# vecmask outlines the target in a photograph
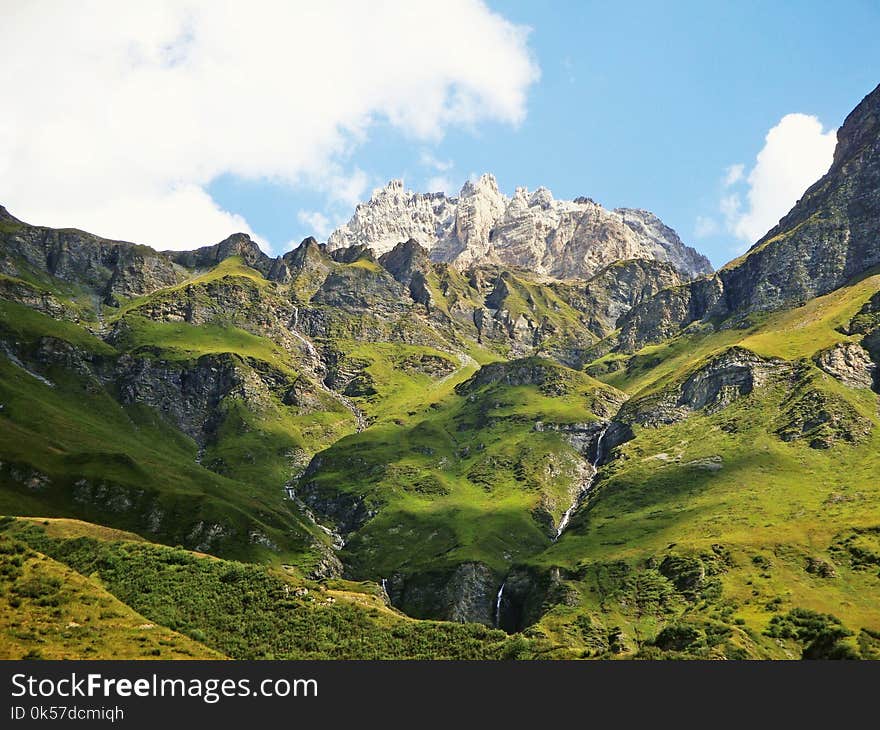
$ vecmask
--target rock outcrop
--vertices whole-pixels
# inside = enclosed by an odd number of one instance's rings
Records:
[[[500,582],[498,576],[486,565],[476,562],[466,562],[447,570],[421,572],[417,574],[393,576],[390,582],[390,596],[393,604],[411,616],[418,618],[429,618],[467,623],[477,623],[494,626],[495,601]]]
[[[261,251],[258,246],[246,233],[236,233],[216,244],[199,248],[192,251],[168,251],[163,253],[174,262],[191,269],[208,269],[233,256],[240,256],[245,264],[267,275],[272,267],[273,260]]]
[[[584,283],[559,282],[549,285],[569,304],[587,317],[586,327],[598,337],[603,337],[615,329],[618,321],[634,307],[668,289],[676,287],[682,283],[682,277],[671,264],[651,260],[637,259],[617,262],[605,267]]]
[[[851,112],[838,132],[838,142],[830,170],[809,188],[790,212],[742,257],[732,262],[707,279],[700,279],[660,295],[635,308],[623,319],[619,349],[630,351],[671,336],[693,322],[724,319],[750,312],[776,309],[797,304],[834,290],[880,263],[880,238],[877,234],[877,222],[880,216],[880,91],[879,85]]]
[[[816,363],[821,369],[834,377],[845,385],[855,388],[871,388],[874,384],[876,376],[877,366],[872,360],[868,350],[856,343],[842,343],[828,350],[823,351],[816,356]]]
[[[127,297],[139,296],[176,283],[183,278],[176,270],[172,261],[165,256],[147,247],[102,238],[76,229],[55,229],[30,225],[16,219],[0,205],[0,273],[27,279],[32,271],[48,274],[66,283],[91,289],[108,303],[114,303],[116,295]]]
[[[428,250],[433,260],[452,263],[460,268],[493,263],[521,267],[539,274],[560,278],[586,278],[613,262],[629,259],[644,259],[668,262],[685,280],[710,272],[711,267],[707,259],[683,244],[675,232],[650,212],[634,209],[608,210],[588,198],[578,198],[572,201],[555,200],[549,190],[542,187],[533,192],[519,187],[510,199],[501,193],[493,176],[484,175],[476,181],[466,183],[457,199],[440,193],[422,194],[405,190],[402,181],[394,180],[375,192],[369,202],[358,205],[350,221],[332,233],[327,244],[330,250],[366,244],[379,254],[389,251],[400,242],[414,239]]]
[[[786,376],[790,371],[790,364],[783,360],[765,359],[741,347],[733,347],[715,356],[686,378],[658,392],[626,402],[606,432],[603,444],[606,452],[633,438],[632,426],[636,424],[649,427],[657,427],[682,421],[694,412],[702,411],[710,414],[722,410],[739,398],[749,395],[753,390],[766,384],[771,378]]]
[[[432,297],[428,283],[428,276],[431,271],[431,264],[427,251],[414,238],[398,244],[389,252],[380,257],[379,262],[394,278],[408,290],[411,298],[416,302],[430,308]]]

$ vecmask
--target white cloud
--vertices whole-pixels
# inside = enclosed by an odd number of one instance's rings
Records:
[[[742,202],[739,194],[733,193],[722,197],[719,203],[719,210],[728,222],[728,227],[734,227],[738,219],[741,215],[741,210]]]
[[[318,211],[300,211],[297,216],[298,220],[309,227],[310,231],[309,235],[312,235],[321,240],[325,240],[333,230],[330,220],[323,214]]]
[[[723,182],[724,187],[729,187],[737,183],[742,180],[744,175],[745,165],[740,163],[737,163],[729,166],[725,171],[725,174]]]
[[[191,247],[213,242],[236,230],[249,230],[245,220],[221,209],[204,190],[211,180],[223,173],[311,186],[346,204],[358,199],[370,182],[362,171],[344,169],[354,149],[366,139],[372,122],[385,119],[404,135],[424,143],[438,140],[451,125],[471,126],[487,119],[517,125],[525,116],[527,91],[539,74],[527,48],[527,30],[510,23],[477,0],[448,0],[440,13],[431,3],[272,2],[261,0],[219,3],[208,0],[158,0],[143,4],[96,0],[77,3],[24,0],[5,5],[0,32],[0,84],[7,103],[0,118],[0,201],[22,219],[48,225],[81,227],[102,234],[167,247]]]
[[[426,192],[443,192],[449,195],[455,195],[458,191],[458,189],[449,177],[444,175],[431,176],[426,180],[424,190]]]
[[[698,238],[703,238],[714,235],[719,232],[719,224],[714,218],[706,216],[698,216],[695,222],[694,231],[694,236]]]
[[[88,227],[77,222],[76,227],[97,231],[111,238],[147,242],[160,250],[192,248],[220,241],[234,232],[246,232],[256,241],[262,250],[271,254],[271,248],[265,240],[253,232],[245,219],[238,215],[223,210],[200,186],[188,184],[175,187],[165,193],[154,195],[144,193],[133,195],[118,194],[105,201],[96,201],[81,212],[91,223]],[[51,217],[52,209],[44,204],[46,217]],[[124,221],[135,221],[135,226],[129,230]],[[43,224],[43,217],[34,217],[33,222]],[[129,232],[136,232],[137,236],[130,236]]]
[[[420,162],[423,166],[431,168],[439,172],[445,172],[450,170],[454,167],[454,163],[450,160],[440,160],[433,155],[429,150],[422,150],[420,156]]]
[[[821,123],[816,117],[803,114],[788,114],[767,133],[764,146],[747,178],[748,189],[745,194],[745,200],[737,193],[724,196],[719,207],[727,222],[728,230],[743,241],[754,242],[774,226],[793,206],[810,185],[820,178],[830,166],[836,141],[836,130],[824,131]]]

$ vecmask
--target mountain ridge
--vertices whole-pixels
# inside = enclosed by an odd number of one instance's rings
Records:
[[[163,253],[78,232],[30,226],[0,212],[0,513],[89,520],[225,559],[215,564],[171,548],[48,540],[35,525],[0,524],[30,549],[102,580],[124,604],[230,656],[300,656],[316,626],[306,593],[286,601],[289,590],[312,590],[321,610],[344,598],[331,587],[346,585],[346,636],[388,604],[412,617],[406,656],[434,631],[457,637],[457,656],[542,651],[558,657],[717,658],[880,657],[877,569],[880,565],[880,409],[880,272],[872,265],[877,223],[878,100],[871,97],[843,127],[837,164],[743,261],[690,282],[672,264],[651,258],[612,260],[584,278],[560,280],[524,266],[489,261],[462,268],[438,260],[414,237],[392,241],[382,254],[361,243],[335,249],[311,239],[274,260],[240,233],[195,251]],[[205,628],[193,620],[228,587],[245,616],[249,591],[260,590],[260,624],[288,627],[272,639],[242,645],[213,610]],[[131,587],[130,575],[171,595],[186,593],[187,616]],[[490,227],[479,205],[458,220],[462,234],[481,240]],[[235,566],[230,559],[269,564],[295,581],[268,580],[262,568]],[[525,194],[507,223],[516,230],[544,193],[531,205]],[[9,581],[9,600],[30,600],[16,573]],[[420,622],[424,619],[484,624],[472,630]],[[192,583],[164,567],[186,564]],[[341,655],[364,656],[348,643]]]
[[[429,251],[432,259],[465,268],[478,264],[496,264],[520,266],[554,278],[588,278],[600,268],[615,260],[641,258],[670,262],[685,279],[713,270],[707,259],[682,243],[677,234],[651,212],[633,208],[606,209],[591,199],[582,197],[569,201],[555,199],[547,188],[541,187],[531,193],[519,187],[511,198],[502,194],[493,175],[485,174],[476,180],[465,182],[458,197],[449,197],[442,193],[415,193],[405,189],[401,180],[393,180],[375,191],[369,201],[358,205],[350,221],[331,233],[327,241],[329,250],[358,244],[371,246],[381,255],[403,240],[415,239]]]
[[[788,214],[742,256],[732,261],[713,274],[669,291],[652,303],[645,303],[628,314],[622,323],[618,347],[629,352],[669,336],[693,323],[790,306],[829,292],[880,263],[880,241],[876,234],[876,222],[880,214],[880,123],[880,88],[879,84],[849,114],[838,132],[838,143],[832,165],[826,174],[809,188]]]

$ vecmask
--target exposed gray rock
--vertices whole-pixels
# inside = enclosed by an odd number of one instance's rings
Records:
[[[880,89],[879,85],[851,112],[838,132],[838,142],[831,168],[821,179],[809,188],[788,214],[741,258],[729,264],[712,276],[665,292],[635,308],[622,321],[619,348],[628,352],[672,336],[691,323],[700,320],[717,320],[749,312],[771,310],[794,305],[834,290],[880,263],[880,239],[877,235],[877,222],[880,217]]]
[[[411,298],[417,303],[421,304],[430,310],[432,296],[426,279],[431,271],[431,264],[427,251],[414,239],[410,239],[397,245],[389,252],[380,257],[379,262],[392,276],[408,290]]]
[[[312,304],[327,305],[348,312],[360,312],[367,311],[376,315],[400,313],[406,309],[404,288],[386,271],[376,265],[370,253],[357,249],[347,249],[339,252],[340,263],[351,264],[359,260],[369,264],[364,266],[349,266],[337,268],[331,271],[312,298]]]
[[[169,258],[147,247],[106,239],[75,229],[54,229],[29,225],[16,219],[0,205],[0,273],[28,279],[29,269],[49,274],[65,282],[94,290],[109,303],[115,302],[115,295],[130,297],[139,296],[176,283],[182,278]]]
[[[845,385],[855,388],[871,388],[875,381],[877,366],[872,360],[868,351],[858,343],[841,343],[816,355],[815,360],[817,364],[821,369],[834,377]]]
[[[141,358],[124,355],[119,358],[116,368],[110,376],[115,384],[120,402],[124,404],[141,403],[156,410],[202,446],[209,441],[220,417],[218,406],[224,398],[240,398],[257,412],[268,405],[268,395],[271,388],[288,388],[285,374],[263,367],[259,370],[249,367],[238,356],[227,354],[203,355],[195,361],[183,362],[171,362],[150,358]]]
[[[637,259],[618,262],[605,267],[584,283],[561,282],[549,284],[567,303],[587,316],[586,327],[598,337],[604,337],[612,332],[617,326],[618,321],[634,307],[650,299],[663,290],[680,285],[683,281],[681,276],[672,265],[664,262]]]
[[[567,583],[565,574],[558,566],[546,569],[518,567],[511,570],[505,578],[504,587],[499,613],[498,627],[510,632],[520,631],[538,622],[547,611],[558,605],[573,606],[578,604],[580,598],[576,589]]]
[[[794,378],[792,365],[784,360],[763,358],[742,347],[732,347],[716,355],[696,371],[659,392],[625,402],[607,426],[602,441],[603,452],[607,457],[617,447],[634,438],[633,425],[656,427],[679,422],[696,412],[715,413],[727,407],[740,398],[778,378]],[[715,470],[716,461],[711,464],[692,464],[697,467]]]
[[[494,626],[495,601],[500,583],[499,577],[486,565],[476,562],[466,562],[444,571],[433,571],[406,575],[402,574],[394,575],[390,581],[390,593],[393,605],[415,618],[429,618],[459,622],[480,623],[489,626]]]
[[[532,192],[520,187],[510,199],[501,194],[493,175],[483,175],[479,180],[465,184],[458,198],[451,198],[442,193],[421,194],[405,190],[401,180],[392,180],[386,187],[376,190],[368,202],[358,205],[350,221],[332,233],[327,244],[330,250],[349,247],[356,244],[367,245],[380,254],[389,251],[400,242],[414,239],[428,250],[433,260],[451,263],[460,268],[496,263],[519,267],[541,274],[561,278],[586,278],[615,261],[631,259],[651,259],[670,263],[686,279],[712,271],[708,260],[682,243],[674,232],[648,211],[632,209],[607,210],[587,197],[571,201],[555,200],[549,190],[542,187]]]
[[[790,365],[782,360],[762,358],[741,347],[732,347],[716,356],[695,372],[682,381],[658,393],[626,403],[615,420],[622,423],[607,433],[609,446],[621,443],[620,439],[626,435],[625,425],[634,423],[645,426],[657,426],[679,422],[694,412],[702,410],[711,413],[721,410],[740,397],[750,394],[754,389],[763,385],[771,378],[786,375],[790,370]]]
[[[296,487],[296,494],[300,500],[324,520],[330,520],[338,533],[346,535],[357,530],[375,516],[376,509],[368,505],[362,496],[333,489],[323,489],[312,477],[322,467],[322,458],[319,453],[312,460],[306,470],[300,478]]]
[[[78,314],[62,303],[53,295],[47,291],[43,291],[26,282],[3,278],[0,281],[0,298],[18,303],[57,319],[68,319],[74,321],[80,320]]]

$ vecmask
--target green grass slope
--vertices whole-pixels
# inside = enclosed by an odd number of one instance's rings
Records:
[[[0,557],[21,555],[25,569],[8,592],[13,602],[23,592],[10,654],[43,652],[45,656],[87,657],[117,646],[122,654],[127,644],[150,657],[171,658],[187,652],[199,657],[218,656],[214,652],[237,659],[493,659],[550,656],[562,649],[546,642],[511,639],[505,633],[480,626],[411,620],[386,606],[376,585],[335,580],[325,585],[304,580],[291,572],[204,556],[180,549],[124,539],[97,526],[67,523],[63,525],[1,518]],[[50,604],[58,592],[60,606],[68,606],[87,628],[81,632],[90,641],[66,644],[40,628],[41,602]],[[28,569],[33,562],[55,566],[62,578],[61,585],[38,591]],[[77,588],[87,584],[97,594],[94,602]],[[150,622],[150,629],[127,625],[123,620]],[[53,618],[63,625],[67,613]],[[82,627],[65,628],[66,636]]]
[[[569,592],[567,605],[554,607],[530,632],[578,645],[586,655],[615,651],[642,656],[876,658],[880,625],[880,426],[877,394],[869,389],[846,386],[815,366],[813,356],[838,343],[855,342],[861,337],[845,334],[849,322],[880,287],[880,276],[874,274],[795,309],[762,317],[740,329],[729,329],[702,336],[691,333],[634,354],[622,369],[601,377],[632,394],[633,401],[663,393],[703,367],[713,355],[733,345],[789,363],[788,376],[770,380],[727,406],[710,412],[699,411],[675,424],[634,427],[634,438],[617,449],[612,459],[601,469],[589,503],[580,510],[563,538],[530,563],[536,570],[562,569]]]
[[[0,659],[223,659],[222,654],[184,635],[149,621],[112,595],[98,579],[80,574],[71,568],[29,547],[27,543],[9,534],[0,534]]]
[[[332,410],[304,423],[300,413],[273,401],[258,413],[231,398],[223,405],[218,437],[199,459],[198,445],[155,411],[143,405],[121,405],[112,389],[92,377],[60,364],[50,364],[39,371],[8,352],[0,354],[0,449],[4,457],[0,473],[0,510],[25,515],[79,516],[134,530],[173,544],[204,545],[211,525],[219,525],[229,534],[216,544],[221,553],[255,559],[308,561],[311,543],[319,532],[284,498],[283,485],[295,469],[290,459],[313,442],[321,442],[351,416],[332,400]],[[59,321],[12,303],[0,303],[2,333],[18,343],[19,351],[36,353],[47,343],[70,343],[98,369],[111,366],[120,353],[75,324]],[[207,333],[213,348],[234,354],[240,341],[253,336],[235,331],[224,341],[219,330]],[[175,362],[176,345],[158,353],[164,362]],[[230,468],[210,470],[205,465],[222,460]],[[252,538],[256,531],[266,538],[259,543]],[[238,358],[239,366],[248,370],[247,361]]]
[[[539,358],[492,365],[405,421],[385,423],[343,439],[319,455],[302,478],[298,489],[307,501],[321,510],[324,503],[364,504],[373,517],[364,525],[348,525],[355,530],[343,553],[355,574],[376,579],[396,573],[411,573],[474,561],[486,565],[501,574],[513,563],[546,548],[588,467],[582,454],[577,451],[561,431],[573,425],[588,429],[618,396],[615,391],[578,372]]]

